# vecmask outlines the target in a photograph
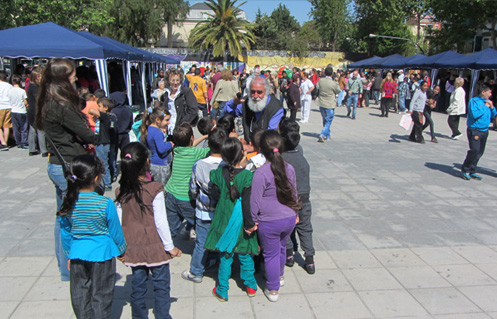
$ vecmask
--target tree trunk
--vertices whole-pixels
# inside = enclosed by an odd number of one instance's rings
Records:
[[[173,23],[170,21],[168,21],[167,24],[167,47],[169,48],[173,48]]]

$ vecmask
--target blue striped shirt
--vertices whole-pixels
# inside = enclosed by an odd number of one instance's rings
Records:
[[[65,255],[70,259],[79,259],[87,261],[98,262],[105,261],[123,254],[126,248],[126,244],[120,223],[117,214],[115,205],[112,200],[93,192],[89,193],[81,192],[71,214],[60,217],[61,238]]]

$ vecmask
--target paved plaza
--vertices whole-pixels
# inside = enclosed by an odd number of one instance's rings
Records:
[[[171,261],[173,301],[170,314],[176,319],[225,318],[290,319],[405,318],[472,319],[497,318],[497,132],[491,131],[486,152],[479,164],[482,181],[465,181],[459,177],[459,170],[468,148],[465,136],[458,141],[450,140],[446,114],[433,114],[439,144],[430,143],[427,133],[425,146],[407,141],[408,133],[399,126],[400,115],[391,113],[389,118],[380,118],[377,107],[358,110],[357,121],[346,118],[346,108],[338,108],[332,127],[332,140],[322,144],[316,142],[321,127],[321,116],[317,109],[312,109],[310,122],[301,126],[302,144],[311,167],[311,175],[316,274],[310,276],[298,265],[285,270],[285,286],[280,289],[280,301],[271,304],[261,292],[265,282],[258,273],[259,289],[254,299],[245,296],[236,266],[229,293],[229,303],[220,303],[210,294],[216,279],[216,269],[209,270],[200,285],[182,280],[179,274],[189,267],[193,242],[184,240],[179,245],[184,255]],[[60,281],[53,248],[53,228],[55,209],[54,188],[46,175],[46,158],[28,156],[27,152],[16,148],[0,154],[0,318],[25,319],[30,318],[73,319],[68,283]],[[131,318],[129,301],[132,271],[118,262],[118,277],[113,305],[113,318]],[[151,293],[148,305],[154,305]],[[304,260],[298,256],[297,260],[301,265]]]

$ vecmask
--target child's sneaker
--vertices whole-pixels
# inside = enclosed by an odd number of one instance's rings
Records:
[[[189,270],[185,270],[181,275],[182,278],[186,280],[191,281],[195,283],[201,283],[202,281],[202,277],[196,276],[192,274],[191,273]]]
[[[283,287],[285,284],[284,276],[280,276],[280,287]]]
[[[279,295],[278,291],[274,290],[271,291],[266,288],[265,287],[264,292],[265,296],[267,297],[269,301],[273,302],[277,302],[279,297]]]
[[[246,286],[246,290],[248,297],[254,297],[256,294],[256,289],[254,289],[250,287]]]
[[[305,264],[305,269],[307,273],[311,275],[315,273],[315,264]]]
[[[292,256],[288,256],[290,257],[287,257],[285,264],[288,267],[293,267],[295,262],[294,257]]]
[[[212,291],[212,294],[221,302],[226,302],[229,300],[219,295],[216,291],[216,288],[218,287],[214,287]]]

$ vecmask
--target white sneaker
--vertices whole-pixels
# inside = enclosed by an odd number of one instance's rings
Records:
[[[460,134],[455,136],[451,139],[455,140],[458,140],[462,135],[463,134]]]
[[[273,302],[277,302],[279,297],[279,295],[278,291],[272,290],[274,291],[271,291],[266,288],[265,287],[264,292],[265,296],[267,297],[269,301]]]
[[[280,287],[283,287],[285,284],[284,276],[280,276]]]

